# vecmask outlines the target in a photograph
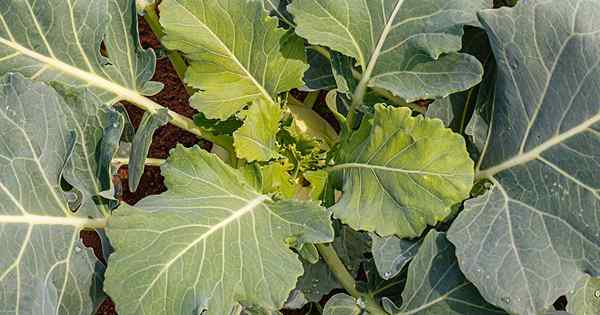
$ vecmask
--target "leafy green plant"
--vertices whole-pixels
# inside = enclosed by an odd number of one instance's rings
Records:
[[[513,1],[471,0],[183,0],[137,1],[5,0],[0,5],[0,312],[8,314],[92,314],[108,296],[114,301],[118,314],[275,314],[301,308],[305,314],[542,314],[552,311],[557,298],[566,297],[568,311],[576,315],[600,313],[600,38],[600,0],[529,0]],[[190,105],[199,112],[192,120],[146,98],[162,90],[162,84],[150,81],[155,69],[155,52],[141,48],[137,26],[138,13],[145,17],[189,91]],[[137,189],[145,165],[160,165],[167,191],[128,205],[116,199],[112,177],[118,165],[129,165],[129,188]],[[165,160],[146,158],[155,130],[168,122],[213,143],[211,151],[178,145]],[[146,111],[135,134],[119,102],[128,102]],[[83,246],[80,231],[95,231],[102,241],[101,254]]]

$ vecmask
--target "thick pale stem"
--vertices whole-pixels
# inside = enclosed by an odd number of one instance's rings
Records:
[[[166,162],[162,159],[152,158],[148,158],[144,161],[144,165],[151,166],[159,166]],[[112,163],[117,165],[119,166],[128,165],[129,163],[129,159],[127,158],[116,158],[112,160]]]
[[[388,315],[381,307],[373,297],[362,293],[358,291],[354,278],[348,271],[333,247],[329,244],[316,244],[317,249],[329,268],[346,291],[355,298],[363,301],[365,310],[371,315]]]

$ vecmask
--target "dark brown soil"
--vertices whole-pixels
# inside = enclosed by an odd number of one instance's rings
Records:
[[[178,113],[191,118],[196,112],[188,103],[188,96],[185,88],[167,57],[157,59],[156,71],[152,80],[161,82],[166,86],[160,93],[150,98],[156,102]],[[166,190],[158,167],[146,167],[139,186],[136,192],[130,192],[127,183],[127,168],[123,167],[118,172],[123,188],[123,195],[121,199],[128,204],[134,204],[141,199],[149,195],[158,194]],[[199,139],[191,134],[171,125],[167,125],[160,128],[155,132],[148,157],[159,158],[166,158],[169,152],[178,142],[188,147],[199,143]],[[160,48],[160,44],[144,20],[140,18],[140,39],[144,47]],[[100,258],[100,241],[96,234],[87,232],[82,235],[87,246],[94,248],[96,254]],[[137,129],[144,112],[136,107],[129,104],[124,104],[134,125]],[[108,300],[102,304],[97,313],[99,315],[116,315],[112,301]]]

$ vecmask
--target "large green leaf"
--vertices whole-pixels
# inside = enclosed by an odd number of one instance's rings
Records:
[[[95,302],[91,295],[94,282],[94,266],[97,260],[90,251],[84,250],[78,234],[82,228],[102,228],[105,223],[87,202],[82,205],[84,209],[72,211],[59,184],[64,170],[79,179],[74,185],[83,190],[88,190],[91,176],[96,170],[82,154],[89,153],[95,155],[85,141],[97,140],[96,136],[77,128],[96,125],[89,120],[102,120],[95,110],[99,105],[99,101],[83,92],[77,93],[67,89],[61,91],[72,93],[67,100],[43,83],[34,83],[17,74],[10,74],[0,78],[0,253],[0,303],[3,314],[64,314],[67,309],[69,314],[90,314],[93,310]],[[93,130],[102,134],[102,128]]]
[[[118,314],[189,314],[207,309],[207,314],[228,314],[238,303],[275,310],[282,306],[302,272],[302,265],[297,257],[288,247],[295,244],[332,241],[333,231],[326,211],[316,203],[296,201],[273,201],[269,196],[260,194],[248,185],[237,171],[229,167],[214,155],[195,147],[188,150],[178,145],[162,168],[168,191],[160,195],[147,197],[133,207],[125,205],[116,210],[109,223],[108,234],[116,252],[111,256],[107,273],[106,290],[116,302]]]
[[[308,39],[309,43],[327,46],[348,56],[354,57],[363,71],[364,80],[370,86],[383,88],[409,101],[424,98],[444,97],[454,92],[467,89],[480,81],[483,71],[479,62],[472,56],[456,53],[460,49],[463,25],[470,24],[477,25],[475,13],[479,10],[492,7],[491,0],[375,0],[371,1],[355,0],[296,0],[288,7],[297,24],[296,33]]]
[[[130,99],[140,94],[154,94],[161,88],[160,84],[147,81],[153,76],[155,65],[155,56],[153,50],[143,50],[139,43],[137,32],[137,19],[134,1],[125,0],[121,1],[96,0],[82,1],[59,0],[5,0],[0,3],[0,73],[15,71],[38,80],[63,82],[76,86],[87,86],[108,105],[120,99]],[[104,57],[99,50],[102,41],[108,57]]]
[[[190,62],[186,75],[186,82],[200,91],[193,95],[190,100],[192,106],[199,110],[208,118],[216,118],[224,120],[238,112],[248,105],[259,101],[267,104],[260,105],[261,109],[251,109],[247,114],[258,117],[247,117],[243,127],[245,134],[257,132],[255,124],[268,118],[270,127],[274,119],[266,114],[274,111],[273,107],[278,106],[277,95],[282,92],[303,86],[302,77],[306,68],[303,42],[300,38],[277,27],[277,19],[268,16],[262,1],[256,0],[247,1],[195,0],[164,0],[161,5],[161,21],[166,33],[163,42],[168,48],[182,51]],[[242,137],[240,133],[235,138],[235,146],[238,157],[263,161],[272,159],[275,133],[272,127],[261,130],[262,135],[254,135],[250,138]],[[256,146],[249,146],[250,142],[255,142]]]
[[[341,172],[344,181],[342,198],[332,208],[334,216],[358,230],[374,231],[383,236],[395,234],[401,237],[418,237],[428,224],[432,225],[446,218],[450,213],[450,207],[468,197],[473,181],[473,162],[469,159],[464,140],[461,136],[444,127],[440,120],[425,118],[421,116],[411,117],[411,111],[406,108],[388,108],[377,104],[374,119],[365,119],[360,128],[343,147],[341,156],[332,170]]]
[[[567,308],[568,311],[575,315],[589,315],[600,314],[600,278],[595,278],[587,276],[581,282],[581,286],[575,291],[570,291],[567,297],[568,301]]]
[[[262,99],[270,103],[276,103],[277,94],[303,85],[302,76],[306,69],[304,48],[302,40],[282,29],[277,28],[277,19],[268,17],[261,1],[183,0],[164,0],[161,5],[161,23],[165,29],[164,43],[168,48],[181,50],[191,63],[186,76],[187,83],[200,90],[191,99],[191,105],[201,111],[209,118],[225,119],[239,111],[249,103]]]
[[[362,312],[361,308],[358,305],[356,300],[352,297],[346,294],[342,293],[338,293],[330,298],[327,303],[324,307],[323,311],[323,315],[360,315]]]
[[[516,314],[536,314],[549,306],[560,296],[575,288],[586,272],[596,276],[600,271],[600,156],[600,26],[600,2],[583,0],[571,1],[550,0],[546,1],[520,1],[515,8],[505,8],[481,13],[481,18],[490,38],[498,66],[495,100],[492,104],[490,131],[479,166],[478,177],[490,180],[494,187],[484,195],[466,203],[465,208],[450,229],[449,238],[456,246],[462,269],[487,300]]]
[[[375,265],[379,274],[384,280],[388,280],[398,275],[409,261],[416,255],[421,243],[419,240],[414,240],[402,239],[395,236],[380,237],[374,233],[371,233],[372,243],[372,252]]]
[[[73,206],[90,210],[95,215],[95,202],[100,210],[104,215],[110,214],[110,207],[104,198],[110,198],[114,195],[112,181],[111,161],[118,146],[118,142],[123,130],[123,117],[116,111],[101,105],[101,101],[86,89],[67,87],[57,83],[52,83],[54,88],[60,95],[64,103],[62,107],[63,115],[67,127],[73,134],[75,142],[73,152],[64,169],[62,175],[75,190],[76,202]]]
[[[409,266],[407,282],[402,295],[403,302],[400,314],[438,315],[466,315],[482,315],[507,314],[501,310],[496,308],[485,301],[478,292],[474,285],[466,279],[459,268],[454,252],[454,247],[446,238],[445,234],[433,230],[427,234],[419,251]]]

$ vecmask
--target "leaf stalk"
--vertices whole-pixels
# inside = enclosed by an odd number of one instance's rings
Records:
[[[318,251],[331,271],[332,271],[336,278],[347,292],[355,298],[363,301],[365,310],[371,315],[387,315],[387,314],[372,296],[362,293],[356,288],[356,284],[354,278],[348,271],[331,244],[315,244]]]

